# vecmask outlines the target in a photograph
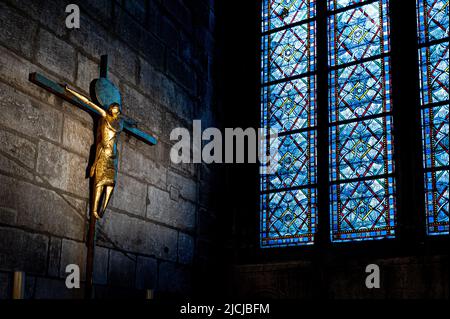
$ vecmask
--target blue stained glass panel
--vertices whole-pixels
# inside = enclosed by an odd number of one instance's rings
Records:
[[[278,149],[278,165],[276,171],[271,174],[267,175],[267,182],[263,184],[265,190],[269,190],[289,188],[315,184],[316,172],[315,135],[315,131],[308,131],[302,133],[280,136],[276,142]]]
[[[303,74],[315,70],[315,22],[310,22],[284,30],[267,35],[263,37],[263,47],[262,66],[263,72],[262,76],[263,83],[279,80]]]
[[[264,32],[283,27],[308,19],[315,17],[315,6],[314,4],[315,0],[263,0],[263,24],[262,28]]]
[[[331,145],[330,144],[331,177],[332,181],[364,178],[393,173],[392,155],[393,156],[392,138],[391,134],[386,134],[386,131],[391,131],[392,123],[392,119],[389,117],[380,117],[331,127],[330,131]]]
[[[338,121],[348,120],[375,115],[391,111],[390,92],[391,87],[390,83],[389,62],[389,58],[379,59],[331,71],[330,76],[330,85],[329,90],[330,108],[329,119],[331,123]]]
[[[449,170],[438,170],[426,173],[425,177],[426,189],[426,203],[428,216],[427,221],[427,231],[429,235],[436,235],[449,234]]]
[[[449,235],[449,203],[448,199],[449,177],[449,48],[449,0],[417,0],[419,43],[421,47],[419,51],[420,72],[421,82],[422,124],[425,176],[425,191],[427,226],[428,235]]]
[[[419,38],[421,43],[429,42],[434,40],[438,40],[449,36],[449,0],[418,0],[418,20]]]
[[[389,51],[389,34],[388,1],[378,1],[370,2],[346,0],[330,0],[328,4],[331,12],[328,18],[329,62],[331,69],[329,73],[330,170],[331,238],[333,242],[356,241],[394,238],[395,234],[395,219],[396,215],[392,132],[390,62]]]
[[[431,103],[440,102],[449,100],[449,42],[442,43],[422,48],[420,51],[421,71],[422,91],[422,104],[425,105]]]
[[[261,247],[268,247],[292,246],[301,244],[308,245],[314,243],[314,238],[316,223],[316,191],[313,187],[304,189],[285,191],[267,194],[262,194],[261,205]]]
[[[271,134],[277,133],[279,137],[267,139],[263,142],[263,152],[271,154],[264,156],[264,160],[271,159],[270,170],[262,164],[260,175],[261,185],[260,190],[261,210],[260,241],[261,247],[280,247],[313,244],[317,224],[316,203],[316,85],[315,0],[263,0],[261,76],[262,87],[261,92],[261,124],[265,131]]]
[[[440,106],[422,109],[423,132],[423,142],[425,155],[424,156],[425,167],[430,169],[437,168],[449,165],[449,105],[448,104]]]
[[[329,42],[329,65],[333,66],[348,63],[378,55],[389,51],[389,45],[387,9],[387,5],[383,5],[379,2],[374,2],[356,8],[343,11],[329,17],[329,22],[330,38],[333,40]]]
[[[267,108],[267,112],[265,116],[268,118],[268,125],[274,130],[280,133],[303,129],[315,126],[316,117],[315,112],[315,76],[310,76],[284,82],[269,86],[263,87],[262,97],[263,101],[263,108]]]
[[[344,183],[332,186],[331,206],[332,212],[332,240],[336,242],[355,241],[393,238],[395,234],[396,219],[395,212],[394,179],[390,178],[383,178],[366,181],[357,181],[348,183]]]

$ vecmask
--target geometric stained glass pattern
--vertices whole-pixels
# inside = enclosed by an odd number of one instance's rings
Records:
[[[316,115],[315,18],[315,0],[263,0],[262,68],[261,77],[262,86],[261,93],[261,127],[267,132],[277,132],[278,138],[264,141],[264,150],[271,153],[271,158],[277,158],[277,164],[274,170],[269,172],[261,171],[260,243],[262,248],[313,244],[317,227],[316,202],[317,183],[316,178],[316,154],[317,134]],[[274,149],[277,154],[272,156]]]
[[[372,57],[389,51],[388,20],[385,18],[387,14],[387,6],[379,2],[375,2],[351,9],[332,15],[329,19],[330,38],[334,39],[334,42],[329,42],[330,46],[329,50],[330,66],[333,66],[352,62],[366,58]]]
[[[302,133],[280,136],[278,137],[279,149],[278,148],[279,160],[279,166],[276,172],[272,174],[262,177],[268,179],[263,182],[263,190],[267,191],[281,189],[305,186],[310,185],[315,183],[316,170],[315,159],[316,161],[314,142],[315,138],[315,131],[307,131]]]
[[[316,225],[316,188],[307,188],[305,189],[292,190],[266,194],[262,194],[261,221],[261,247],[277,247],[309,244],[313,243]]]
[[[392,134],[385,134],[385,130],[390,130],[391,126],[391,117],[379,117],[373,119],[332,126],[330,131],[331,137],[331,177],[332,181],[375,177],[380,175],[393,173],[392,156]]]
[[[418,0],[418,26],[420,43],[426,43],[432,41],[441,39],[449,36],[449,0]]]
[[[423,156],[425,173],[424,177],[427,229],[427,235],[449,235],[449,0],[418,0],[417,5],[418,18],[419,54],[421,86],[422,122],[422,135],[424,155]]]
[[[334,242],[381,239],[388,238],[395,236],[395,209],[394,182],[393,178],[383,178],[364,181],[357,181],[339,184],[332,186],[332,241]]]
[[[315,109],[315,101],[314,97],[315,91],[315,76],[308,76],[299,79],[287,81],[273,85],[263,87],[262,97],[263,101],[263,107],[267,107],[265,115],[271,128],[280,133],[304,129],[316,126]]]
[[[335,242],[370,240],[391,238],[395,237],[396,215],[392,131],[390,62],[389,51],[389,34],[388,1],[383,0],[357,5],[362,1],[349,1],[329,0],[328,36],[329,51],[329,91],[330,181],[332,186],[330,190],[331,240]],[[333,13],[334,9],[343,9]]]
[[[449,104],[426,108],[422,110],[422,122],[423,132],[424,158],[425,168],[430,169],[448,166],[449,164]]]
[[[263,32],[266,32],[275,29],[284,27],[308,19],[313,18],[315,14],[315,9],[314,0],[263,0]]]
[[[441,102],[449,100],[449,42],[445,42],[421,48],[420,50],[422,97],[422,104],[425,105],[430,103]]]
[[[315,22],[309,22],[280,31],[263,36],[263,54],[262,61],[263,75],[262,82],[265,83],[303,74],[314,68],[315,58]]]
[[[449,169],[445,170],[438,170],[426,173],[425,181],[426,185],[426,205],[428,214],[427,227],[427,233],[430,235],[438,235],[449,234]]]
[[[384,114],[391,111],[389,60],[388,58],[373,60],[363,63],[341,68],[330,72],[330,81],[329,85],[330,99],[330,106],[329,119],[330,123],[346,120],[360,119],[365,117]]]

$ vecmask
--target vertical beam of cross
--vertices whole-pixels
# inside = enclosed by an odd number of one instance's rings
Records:
[[[89,226],[86,244],[87,246],[86,271],[86,277],[85,298],[89,299],[93,298],[93,277],[94,269],[95,249],[96,243],[97,225],[97,221],[96,217],[90,214]],[[100,78],[108,78],[108,56],[102,54],[100,64]]]

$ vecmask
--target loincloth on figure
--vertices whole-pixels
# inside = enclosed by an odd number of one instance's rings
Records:
[[[97,157],[96,161],[91,169],[91,175],[94,179],[94,187],[105,186],[115,186],[117,172],[116,161],[116,156],[105,156],[103,152],[103,154]]]

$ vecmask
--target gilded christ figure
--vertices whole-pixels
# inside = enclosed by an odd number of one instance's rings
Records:
[[[121,112],[121,105],[112,102],[106,110],[94,103],[89,99],[81,94],[67,87],[67,84],[64,89],[97,111],[100,115],[96,137],[96,149],[95,160],[90,170],[90,177],[93,178],[93,193],[91,207],[93,216],[98,219],[102,218],[109,202],[115,186],[117,174],[117,167],[118,157],[117,144],[118,138],[123,129],[124,123],[124,118]],[[103,195],[103,200],[100,205],[100,203]]]

